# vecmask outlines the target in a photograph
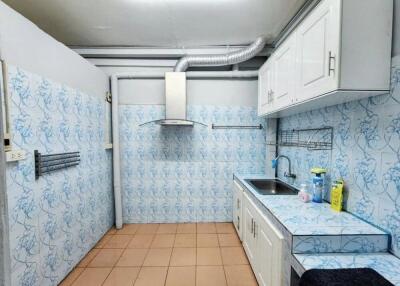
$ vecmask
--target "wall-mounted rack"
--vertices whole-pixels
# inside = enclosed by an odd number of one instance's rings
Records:
[[[268,140],[267,145],[279,146],[292,147],[301,147],[306,148],[311,151],[320,150],[332,150],[333,142],[333,127],[326,126],[328,127],[299,129],[281,130],[278,131],[277,142],[269,141]]]
[[[254,126],[249,126],[231,125],[218,125],[212,124],[212,129],[261,129],[259,130],[263,129],[263,128],[262,124]]]
[[[75,152],[61,153],[55,154],[43,155],[37,150],[34,151],[35,163],[35,178],[37,179],[44,174],[63,169],[79,165],[80,161],[80,152]]]

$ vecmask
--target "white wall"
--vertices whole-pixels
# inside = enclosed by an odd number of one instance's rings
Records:
[[[395,0],[394,3],[394,22],[393,41],[393,56],[400,55],[400,0]]]
[[[10,258],[9,237],[8,218],[7,193],[4,191],[6,187],[5,168],[4,144],[0,143],[0,208],[0,286],[10,285],[11,278],[10,271]],[[3,124],[0,124],[0,142],[3,142]],[[3,96],[3,87],[0,82],[0,96]],[[0,81],[2,81],[2,70],[0,64]],[[2,108],[0,108],[0,118],[3,118],[2,112]]]
[[[104,97],[105,92],[109,90],[109,81],[107,76],[102,71],[74,52],[42,31],[38,27],[18,13],[0,1],[0,58],[8,64],[16,66],[64,84],[93,96],[97,96]]]

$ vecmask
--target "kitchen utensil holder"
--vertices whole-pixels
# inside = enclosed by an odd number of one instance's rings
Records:
[[[292,147],[299,147],[306,148],[310,151],[325,150],[332,150],[333,144],[333,127],[327,126],[326,127],[301,129],[279,130],[278,133],[277,142],[273,141],[268,141],[267,145],[277,146]]]

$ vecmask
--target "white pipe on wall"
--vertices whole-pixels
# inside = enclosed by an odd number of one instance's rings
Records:
[[[120,156],[119,133],[119,121],[118,102],[119,104],[118,95],[118,76],[115,75],[111,77],[112,106],[112,127],[113,149],[113,179],[114,193],[115,215],[115,220],[116,228],[118,229],[122,228],[123,223],[122,220],[122,203],[121,186],[120,163]]]
[[[117,229],[121,229],[123,225],[122,212],[121,176],[119,132],[119,104],[118,85],[118,81],[122,79],[165,79],[165,72],[133,72],[131,73],[111,75],[112,108],[112,128],[113,150],[113,182],[114,190],[115,212],[115,223]],[[238,78],[236,79],[245,78],[249,79],[258,77],[258,70],[250,71],[242,71],[234,70],[236,71],[196,72],[186,72],[186,78]]]

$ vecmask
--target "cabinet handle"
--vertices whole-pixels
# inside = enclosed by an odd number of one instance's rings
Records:
[[[240,217],[239,216],[237,217],[238,221],[237,226],[238,230],[240,230]]]
[[[240,209],[240,201],[241,200],[237,199],[237,209]]]
[[[332,56],[332,52],[330,50],[329,52],[328,67],[328,76],[331,76],[331,72],[335,72],[335,65],[332,69],[332,61],[333,59],[336,65],[336,57],[334,56]]]
[[[254,227],[253,223],[253,219],[251,219],[251,233],[253,233],[253,227]]]
[[[257,226],[255,222],[254,224],[254,228],[253,237],[256,238],[256,228]]]

